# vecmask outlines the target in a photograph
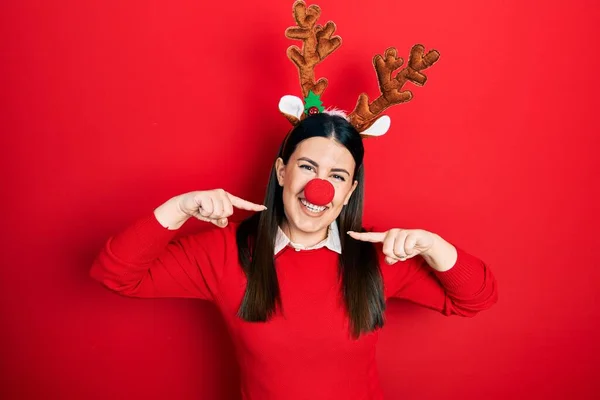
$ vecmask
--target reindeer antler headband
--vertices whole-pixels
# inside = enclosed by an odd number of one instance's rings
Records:
[[[290,60],[297,66],[304,100],[292,95],[283,96],[279,104],[279,109],[294,126],[308,115],[324,111],[320,98],[328,84],[327,79],[321,78],[315,82],[314,67],[341,46],[342,41],[339,36],[333,36],[336,26],[331,20],[323,26],[316,24],[321,12],[318,5],[307,6],[303,0],[297,0],[293,6],[293,14],[297,25],[286,29],[286,37],[303,41],[302,50],[292,44],[286,52]],[[383,111],[391,106],[412,100],[412,93],[408,90],[401,90],[405,83],[410,81],[419,86],[423,86],[428,78],[421,72],[439,60],[439,52],[432,50],[425,54],[423,45],[417,44],[412,47],[407,65],[392,78],[392,73],[403,65],[404,60],[397,56],[397,50],[392,47],[387,49],[383,56],[375,55],[373,59],[381,95],[370,103],[367,93],[360,93],[355,109],[346,117],[363,137],[384,135],[389,128],[391,121],[388,116],[380,116]]]

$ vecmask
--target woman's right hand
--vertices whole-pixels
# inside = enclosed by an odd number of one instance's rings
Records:
[[[222,189],[217,189],[213,190],[189,192],[172,198],[162,205],[157,208],[154,212],[157,219],[163,226],[169,229],[177,229],[183,225],[189,218],[193,217],[203,221],[210,222],[221,228],[226,227],[228,223],[228,217],[232,215],[234,207],[240,209],[252,211],[263,211],[267,208],[262,205],[255,204],[242,199],[227,192]]]

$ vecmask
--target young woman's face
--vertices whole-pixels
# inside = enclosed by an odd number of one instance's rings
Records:
[[[351,154],[343,145],[331,138],[313,137],[299,143],[286,165],[280,157],[276,163],[276,167],[278,182],[283,188],[283,200],[289,233],[298,236],[289,238],[293,241],[306,237],[311,234],[322,234],[339,215],[344,205],[347,204],[358,182],[353,180],[353,174],[355,167],[355,163]],[[304,190],[307,183],[316,178],[327,180],[333,185],[335,192],[333,200],[325,206],[324,210],[316,212],[307,206]]]

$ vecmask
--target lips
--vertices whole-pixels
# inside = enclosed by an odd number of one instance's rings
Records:
[[[329,208],[325,206],[318,206],[311,203],[306,200],[307,199],[300,198],[299,200],[303,209],[306,210],[309,215],[319,215],[321,214]]]

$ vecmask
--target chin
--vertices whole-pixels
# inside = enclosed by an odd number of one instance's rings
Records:
[[[300,198],[293,197],[286,205],[284,201],[284,207],[287,220],[297,229],[306,233],[315,233],[321,231],[329,226],[337,217],[336,211],[342,211],[340,210],[336,210],[336,206],[331,206],[322,212],[315,214],[308,212],[302,204]]]
[[[302,231],[308,233],[313,233],[318,232],[329,225],[326,220],[312,221],[308,221],[301,216],[294,220],[296,227]]]
[[[294,210],[294,216],[293,221],[296,227],[302,231],[308,233],[313,233],[318,232],[329,226],[335,219],[332,214],[332,210],[328,210],[324,214],[318,217],[311,217],[304,214],[302,210]]]

